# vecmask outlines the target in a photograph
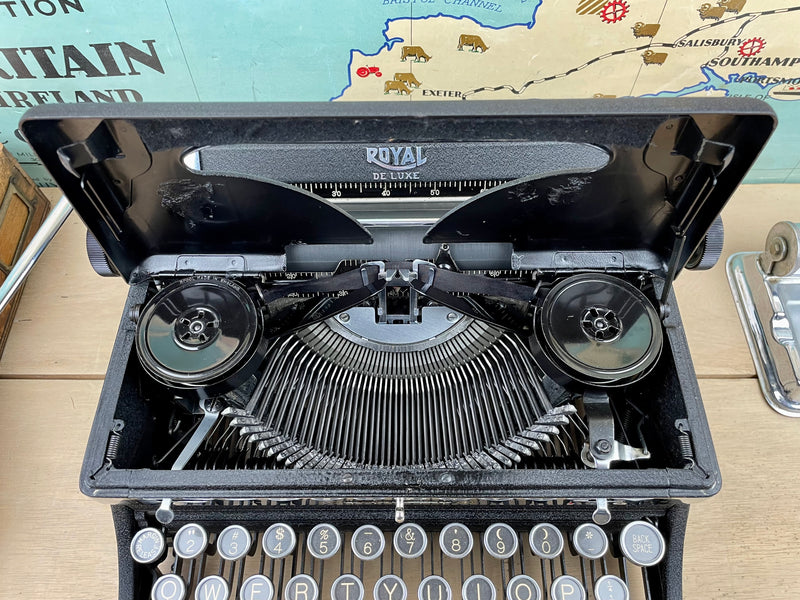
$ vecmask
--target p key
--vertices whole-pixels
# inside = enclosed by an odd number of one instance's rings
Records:
[[[554,580],[551,586],[551,596],[552,600],[587,600],[587,595],[585,589],[579,580],[574,577],[567,575],[562,575]]]

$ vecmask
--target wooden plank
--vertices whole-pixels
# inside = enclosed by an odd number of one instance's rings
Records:
[[[84,449],[101,383],[96,381],[1,380],[0,403],[4,414],[0,443],[0,518],[4,526],[0,530],[0,574],[5,598],[41,598],[116,597],[116,554],[109,507],[79,495],[78,476]],[[792,507],[797,481],[796,457],[788,448],[797,435],[800,422],[777,415],[761,400],[756,380],[703,380],[701,386],[723,474],[723,492],[713,498],[693,503],[690,513],[684,568],[684,597],[708,600],[761,598],[788,599],[796,597],[796,559],[790,542],[800,537],[800,515]]]
[[[76,216],[69,219],[31,275],[8,344],[7,351],[0,361],[0,377],[103,377],[123,307],[127,286],[120,278],[101,278],[90,269],[84,247],[85,228]],[[726,278],[723,260],[709,272],[682,272],[676,283],[676,292],[698,376],[754,376],[754,371]],[[800,205],[795,201],[800,194],[800,185],[748,185],[740,188],[724,213],[726,228],[725,257],[734,252],[760,249],[771,226],[780,219],[800,220]],[[51,199],[56,199],[57,192],[50,190]]]
[[[0,533],[0,579],[3,598],[115,598],[117,587],[116,546],[109,506],[81,495],[78,488],[79,474],[83,454],[101,385],[100,381],[38,381],[0,380],[0,408],[3,414],[0,441]]]
[[[104,278],[97,275],[89,264],[85,248],[86,227],[74,213],[67,221],[44,253],[29,277],[0,366],[0,376],[28,377],[57,376],[102,378],[106,369],[128,288],[127,284],[120,278]],[[53,204],[58,198],[58,190],[47,189]]]
[[[725,598],[729,600],[758,598],[787,599],[796,597],[798,577],[792,542],[800,536],[800,515],[794,506],[798,479],[797,459],[791,444],[798,439],[800,421],[778,415],[762,400],[756,380],[703,380],[701,388],[722,472],[723,486],[719,496],[693,504],[690,511],[684,566],[685,598]]]

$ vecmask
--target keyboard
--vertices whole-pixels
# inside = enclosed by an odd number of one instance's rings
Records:
[[[401,524],[392,521],[386,510],[354,511],[339,505],[283,506],[254,504],[178,509],[175,520],[166,527],[148,518],[149,511],[130,509],[131,536],[120,538],[121,549],[141,574],[136,597],[154,600],[488,600],[617,600],[662,598],[662,573],[668,554],[668,538],[675,515],[644,513],[641,518],[596,525],[585,507],[541,506],[517,502],[481,506],[443,507],[435,517],[430,510],[409,513]],[[452,512],[452,520],[443,521],[441,517]],[[683,507],[676,502],[672,510]]]

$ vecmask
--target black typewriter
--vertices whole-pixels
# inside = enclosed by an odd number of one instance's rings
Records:
[[[118,540],[120,598],[162,600],[653,600],[681,598],[682,548],[689,507],[677,499],[711,496],[721,488],[719,471],[671,284],[681,269],[710,267],[721,252],[720,212],[770,135],[776,119],[764,103],[743,99],[625,100],[616,101],[42,106],[27,113],[21,125],[25,135],[88,227],[88,251],[98,273],[121,276],[131,284],[83,464],[80,487],[89,497],[121,499],[112,509]]]

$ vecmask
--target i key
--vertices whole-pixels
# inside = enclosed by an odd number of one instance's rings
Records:
[[[462,600],[496,600],[497,595],[495,586],[489,578],[481,574],[477,574],[469,577],[465,580],[462,586]]]

